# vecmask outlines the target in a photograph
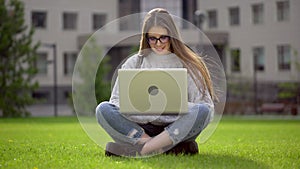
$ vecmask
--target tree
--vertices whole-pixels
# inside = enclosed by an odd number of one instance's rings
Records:
[[[110,59],[109,56],[105,56],[102,60],[98,68],[96,76],[95,85],[95,89],[96,99],[98,104],[101,102],[106,101],[109,99],[111,91],[111,82],[106,79],[107,78],[107,74],[110,72],[111,68],[111,67],[108,63]]]
[[[89,115],[94,116],[96,105],[101,102],[109,99],[110,95],[110,86],[111,88],[110,82],[105,78],[111,69],[111,66],[108,64],[109,60],[108,56],[103,57],[102,54],[103,53],[101,47],[98,46],[96,40],[91,37],[84,46],[81,51],[79,55],[74,69],[73,80],[73,85],[72,83],[73,89],[72,96],[74,105],[76,110],[79,115],[85,115],[83,116]]]
[[[1,60],[0,65],[0,91],[1,95],[0,100],[0,108],[3,117],[12,117],[27,116],[31,114],[24,108],[35,101],[34,100],[31,95],[32,91],[38,87],[38,82],[33,82],[33,78],[37,72],[35,65],[37,56],[36,52],[39,44],[32,44],[32,37],[34,33],[33,28],[28,29],[24,21],[24,4],[18,0],[9,0],[11,1],[0,0],[0,37],[1,41],[0,46],[0,56]]]

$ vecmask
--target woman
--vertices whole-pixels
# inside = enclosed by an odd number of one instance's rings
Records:
[[[116,82],[109,102],[103,102],[98,105],[96,109],[96,115],[99,123],[114,140],[117,143],[108,143],[106,147],[106,155],[142,156],[157,153],[161,153],[167,151],[167,153],[175,153],[194,154],[198,153],[198,147],[195,139],[208,124],[212,115],[214,110],[214,106],[213,102],[214,94],[212,83],[208,70],[203,60],[192,51],[182,42],[173,20],[169,13],[165,9],[157,8],[150,11],[145,17],[143,25],[139,51],[138,54],[131,57],[122,65],[122,69],[139,68],[186,68],[188,72],[188,113],[181,116],[162,116],[156,117],[145,115],[141,116],[133,115],[124,116],[119,113],[118,80]]]

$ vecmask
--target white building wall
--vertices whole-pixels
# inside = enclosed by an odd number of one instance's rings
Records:
[[[39,0],[23,0],[25,7],[25,19],[27,25],[31,25],[31,12],[34,10],[38,10],[47,11],[47,25],[46,29],[36,29],[34,36],[34,41],[39,41],[42,43],[56,43],[57,47],[57,81],[59,86],[71,85],[71,76],[66,76],[63,71],[64,67],[63,62],[63,52],[78,52],[78,36],[82,34],[90,34],[94,32],[92,25],[92,15],[94,12],[101,13],[105,13],[107,16],[107,22],[117,18],[118,12],[117,13],[118,1],[116,0],[105,1],[93,0],[84,1],[80,0],[61,0],[57,1]],[[62,18],[63,12],[77,12],[77,30],[63,30],[63,23]],[[53,64],[48,64],[48,72],[46,76],[36,76],[41,86],[53,85]],[[41,46],[38,51],[43,51],[48,52],[48,60],[53,60],[53,52],[51,48]],[[115,32],[119,29],[115,27],[105,31],[111,31]]]
[[[213,9],[217,9],[218,23],[217,28],[210,30],[221,31],[226,31],[229,33],[229,37],[227,53],[227,74],[232,75],[230,68],[230,56],[229,49],[234,48],[240,48],[241,52],[241,73],[233,73],[238,76],[252,78],[254,70],[253,67],[253,57],[252,48],[256,46],[263,46],[265,49],[265,71],[261,72],[258,72],[257,77],[260,81],[289,81],[300,80],[300,78],[294,64],[291,65],[291,70],[283,71],[278,70],[277,51],[277,45],[284,44],[291,44],[292,51],[300,52],[300,19],[299,21],[300,14],[299,10],[300,6],[300,0],[289,0],[290,4],[290,21],[278,22],[277,19],[276,1],[268,0],[250,0],[246,1],[230,0],[223,1],[217,0],[199,0],[198,8],[205,11]],[[252,3],[264,3],[264,23],[260,25],[254,25],[252,22]],[[229,14],[228,9],[237,5],[240,9],[240,26],[229,26]],[[295,53],[293,52],[292,53],[291,59],[295,61]],[[208,30],[207,24],[203,29]],[[298,62],[300,62],[300,57],[298,53]]]
[[[277,45],[282,44],[290,44],[292,49],[292,62],[297,55],[300,64],[300,14],[299,10],[300,6],[300,0],[289,0],[290,4],[290,20],[286,22],[278,22],[276,18],[276,1],[270,0],[249,0],[245,1],[233,0],[219,1],[221,0],[198,0],[198,9],[206,11],[212,9],[216,9],[218,17],[218,27],[213,29],[208,29],[207,25],[204,25],[204,31],[210,32],[228,32],[229,36],[228,43],[226,47],[226,72],[229,76],[234,75],[242,77],[253,78],[253,56],[252,49],[256,46],[263,46],[265,51],[265,71],[256,73],[259,81],[292,81],[296,80],[300,81],[300,73],[296,69],[294,64],[291,65],[291,70],[287,71],[279,71],[277,57]],[[106,22],[108,23],[118,18],[119,12],[119,0],[88,0],[84,1],[80,0],[61,0],[57,1],[41,0],[22,0],[25,5],[25,20],[27,25],[31,25],[31,11],[36,10],[47,11],[47,29],[36,29],[34,37],[34,40],[43,43],[56,43],[57,47],[57,73],[58,87],[63,86],[71,87],[71,76],[64,75],[63,52],[79,52],[79,37],[85,35],[89,35],[93,33],[92,24],[92,15],[94,12],[106,14]],[[172,14],[182,18],[182,0],[176,0],[171,3],[168,1],[153,1],[141,0],[141,12],[146,12],[155,7],[162,7],[167,9]],[[101,33],[107,36],[100,42],[105,46],[109,46],[114,39],[132,34],[132,32],[123,31],[119,32],[118,24],[108,26],[108,29]],[[63,12],[76,12],[78,17],[77,25],[77,29],[68,31],[63,30],[62,16]],[[241,73],[232,73],[230,69],[230,55],[229,51],[233,48],[239,48],[241,52]],[[255,3],[264,3],[264,23],[260,25],[253,25],[252,20],[252,10],[251,5]],[[239,6],[240,10],[240,26],[230,26],[229,22],[228,7]],[[53,84],[53,64],[48,64],[48,74],[36,77],[41,86],[47,86],[51,87]],[[53,60],[52,48],[40,47],[40,51],[48,52],[48,60]],[[194,36],[195,39],[187,38],[192,42],[197,41],[198,37]]]
[[[152,1],[146,0],[141,0],[141,11],[143,12],[147,12],[153,9],[154,8],[165,8],[170,14],[181,17],[182,15],[182,7],[181,0],[172,0],[171,2],[168,0],[150,0]]]

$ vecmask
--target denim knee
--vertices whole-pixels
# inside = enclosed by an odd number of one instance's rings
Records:
[[[195,108],[199,111],[194,111],[197,112],[196,121],[196,122],[203,121],[203,119],[207,119],[210,115],[210,110],[208,106],[209,105],[203,104],[199,104],[194,107],[192,108]]]
[[[194,107],[194,108],[198,110],[192,112],[197,113],[195,120],[194,126],[199,130],[200,128],[200,132],[207,126],[210,120],[210,114],[211,112],[209,106],[205,104],[199,104]]]
[[[189,113],[193,113],[195,114],[191,116],[194,118],[193,123],[193,128],[192,126],[191,130],[188,135],[190,137],[197,137],[202,131],[208,125],[210,116],[210,111],[209,107],[205,104],[197,104],[192,108],[193,110]]]
[[[111,108],[111,104],[109,102],[105,101],[106,102],[101,102],[96,108],[96,116],[98,120],[99,123],[99,118],[104,117],[106,117],[108,113]]]
[[[143,135],[144,131],[139,125],[135,123],[130,121],[121,115],[117,106],[106,101],[99,104],[96,109],[96,117],[98,121],[98,122],[105,130],[115,141],[133,144],[136,144],[139,140],[142,135]]]
[[[173,123],[167,127],[166,128],[167,132],[169,133],[170,137],[173,142],[174,146],[180,142],[194,138],[196,138],[208,124],[209,122],[209,118],[210,110],[207,104],[198,104],[194,106],[189,110],[189,113],[183,116]]]

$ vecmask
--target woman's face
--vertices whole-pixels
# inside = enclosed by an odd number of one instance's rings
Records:
[[[147,35],[147,39],[149,44],[151,48],[156,54],[163,55],[171,53],[170,50],[170,37],[168,34],[168,33],[167,29],[164,28],[159,26],[155,26],[150,28],[148,33]]]

